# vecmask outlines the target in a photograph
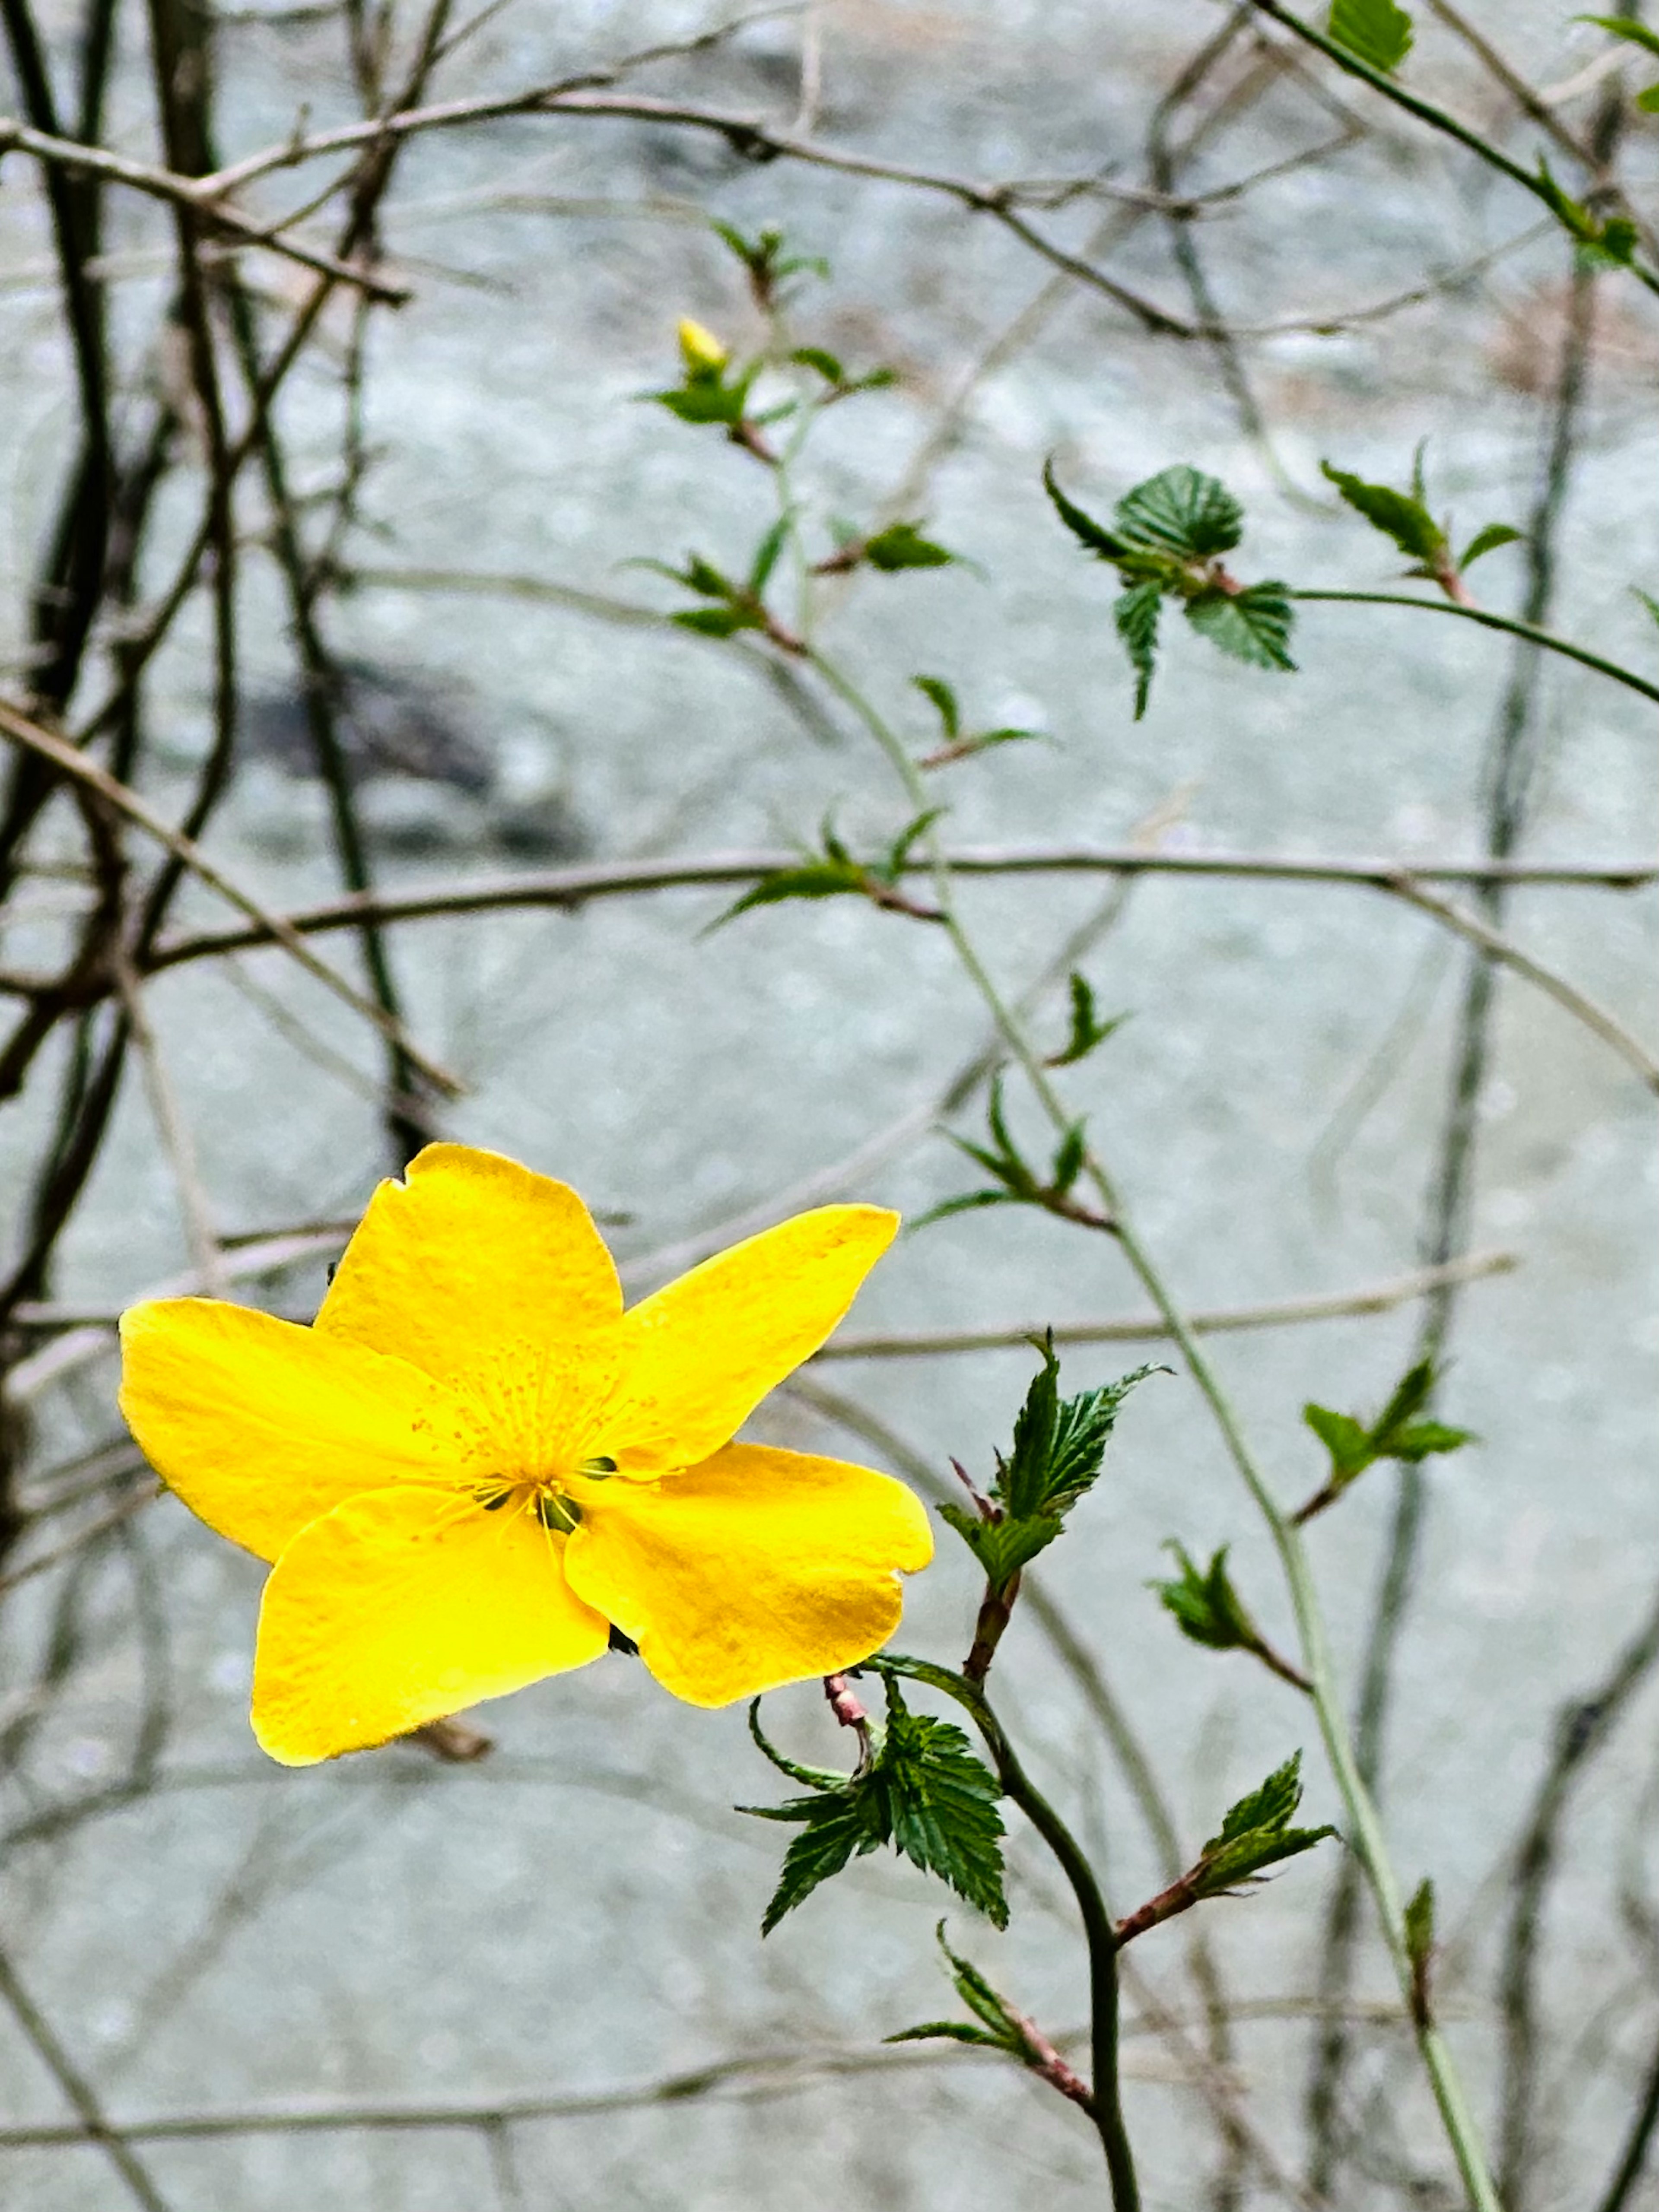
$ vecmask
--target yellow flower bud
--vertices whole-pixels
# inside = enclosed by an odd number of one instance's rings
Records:
[[[713,333],[695,319],[683,317],[678,324],[678,340],[686,370],[692,374],[717,374],[730,359],[728,350]]]

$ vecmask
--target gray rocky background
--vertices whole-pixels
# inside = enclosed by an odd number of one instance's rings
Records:
[[[1524,524],[1534,493],[1570,285],[1568,257],[1514,189],[1327,70],[1251,79],[1246,40],[1202,96],[1211,135],[1182,176],[1187,190],[1255,173],[1348,131],[1353,143],[1261,185],[1194,227],[1219,313],[1242,326],[1302,325],[1240,343],[1260,429],[1244,424],[1214,350],[1139,331],[1121,309],[939,195],[787,162],[745,162],[715,137],[640,121],[523,118],[433,135],[407,156],[385,219],[416,297],[379,322],[369,352],[362,518],[347,558],[367,580],[328,600],[334,647],[360,672],[356,723],[377,875],[412,886],[509,869],[776,845],[828,811],[850,837],[890,835],[902,816],[879,761],[842,714],[806,725],[752,661],[580,596],[663,611],[659,580],[621,564],[695,548],[737,566],[768,514],[769,486],[746,458],[638,399],[672,377],[682,312],[750,345],[744,290],[700,215],[788,234],[830,257],[794,311],[801,337],[900,372],[826,422],[808,493],[855,520],[886,504],[926,518],[972,565],[861,578],[838,598],[826,640],[920,745],[927,720],[906,678],[936,671],[977,720],[1049,732],[950,771],[951,842],[1124,842],[1285,854],[1472,855],[1481,848],[1482,763],[1510,659],[1473,626],[1363,606],[1305,609],[1293,678],[1227,664],[1174,623],[1145,720],[1112,632],[1109,574],[1056,526],[1038,483],[1044,454],[1098,513],[1133,482],[1178,459],[1218,473],[1247,502],[1241,574],[1389,589],[1399,563],[1322,483],[1318,459],[1401,481],[1419,441],[1440,504]],[[398,1747],[301,1776],[264,1764],[246,1728],[258,1570],[164,1500],[4,1598],[0,1942],[64,2046],[117,2117],[368,2106],[380,2112],[567,2100],[572,2109],[492,2131],[477,2126],[274,2130],[140,2146],[173,2212],[1071,2208],[1104,2201],[1088,2128],[1042,2089],[969,2053],[882,2060],[878,2038],[950,2005],[931,1939],[944,1894],[886,1859],[865,1862],[761,1946],[779,1832],[728,1808],[766,1796],[739,1711],[672,1705],[621,1657],[477,1716],[494,1754],[471,1767]],[[1562,1701],[1595,1685],[1654,1602],[1654,1098],[1638,1075],[1536,990],[1504,981],[1486,1081],[1470,1247],[1517,1257],[1458,1304],[1444,1406],[1479,1449],[1436,1465],[1389,1739],[1388,1813],[1403,1871],[1433,1872],[1446,1940],[1442,1994],[1486,2114],[1500,2089],[1494,1991],[1516,1837]],[[575,1183],[642,1285],[933,1099],[981,1037],[982,1018],[935,934],[849,902],[781,908],[708,937],[714,890],[410,924],[397,973],[422,1042],[463,1076],[445,1123]],[[1103,1006],[1133,1017],[1071,1091],[1181,1295],[1196,1309],[1358,1289],[1417,1266],[1466,947],[1372,891],[1329,885],[1153,878],[1126,892],[1085,966]],[[638,79],[645,88],[793,123],[804,27],[820,43],[815,137],[921,170],[1146,184],[1148,119],[1223,19],[1208,1],[830,0]],[[1149,1383],[1121,1421],[1107,1480],[1039,1572],[1147,1745],[1187,1844],[1299,1742],[1310,1753],[1309,1811],[1334,1816],[1310,1718],[1289,1689],[1182,1643],[1146,1588],[1167,1538],[1231,1544],[1235,1570],[1276,1636],[1290,1636],[1271,1554],[1194,1392]],[[1247,1901],[1210,1908],[1209,1934],[1237,2016],[1228,2069],[1203,2063],[1206,2032],[1181,1930],[1150,1939],[1128,1997],[1130,2118],[1150,2205],[1296,2200],[1313,2000],[1332,1849]],[[179,969],[148,1000],[226,1237],[350,1217],[386,1166],[362,1026],[277,954]],[[1551,1897],[1536,2205],[1596,2200],[1653,2036],[1656,1705],[1627,1718],[1575,1802]],[[1659,641],[1631,585],[1659,592],[1652,304],[1632,283],[1604,285],[1561,543],[1556,628],[1651,672]],[[947,1328],[1131,1315],[1144,1304],[1107,1242],[1011,1209],[947,1221],[902,1244],[871,1282],[859,1328]],[[73,407],[36,175],[0,170],[0,651],[20,653],[27,580],[64,465]],[[283,604],[268,566],[247,564],[245,758],[211,848],[277,908],[336,885],[321,788],[304,774]],[[1643,859],[1655,840],[1654,711],[1565,663],[1543,670],[1540,785],[1527,850],[1563,859]],[[1378,1404],[1421,1321],[1407,1308],[1220,1340],[1215,1358],[1287,1498],[1315,1486],[1304,1400]],[[1158,1885],[1159,1865],[1098,1718],[1028,1617],[999,1660],[1003,1701],[1125,1908]],[[134,1080],[62,1250],[51,1294],[68,1308],[113,1306],[188,1267],[178,1194]],[[807,1379],[853,1398],[940,1470],[989,1470],[1030,1365],[1025,1351],[824,1365]],[[1370,1936],[1355,1980],[1358,2051],[1345,2093],[1367,2148],[1337,2200],[1448,2199],[1448,2168]],[[327,15],[237,11],[220,31],[221,138],[229,155],[355,112]],[[1659,1036],[1653,890],[1516,894],[1510,933],[1650,1040]],[[645,0],[556,8],[517,0],[455,55],[443,94],[546,82],[712,19]],[[1006,1937],[952,1912],[951,1932],[1038,2017],[1081,2020],[1079,1949],[1065,1897],[1027,1836]],[[970,885],[963,903],[1000,977],[1018,989],[1101,902],[1103,879]],[[192,604],[157,665],[152,801],[176,815],[210,732],[207,611]],[[1395,1476],[1381,1469],[1314,1534],[1341,1663],[1352,1675],[1372,1601]],[[1045,233],[1185,316],[1171,226],[1096,199],[1040,217]],[[89,2212],[128,2201],[105,2151],[0,2144],[0,2197],[31,2212]],[[44,1472],[118,1436],[106,1350],[29,1397]],[[1541,0],[1471,11],[1536,82],[1565,85],[1597,58],[1601,36]],[[153,207],[112,203],[118,322],[141,338],[166,304],[165,235]],[[283,401],[304,489],[339,467],[338,322]],[[1413,76],[1532,159],[1535,132],[1435,22]],[[963,1185],[966,1164],[935,1133],[859,1176],[856,1194],[916,1212]],[[904,1642],[959,1657],[975,1601],[963,1561],[914,1587]],[[61,2089],[0,2009],[6,2124],[67,2116]],[[111,143],[153,152],[141,21],[125,17]],[[33,1090],[0,1116],[0,1188],[21,1193],[51,1101]],[[799,1400],[780,1399],[757,1427],[780,1440],[881,1455]],[[1242,2099],[1264,2153],[1217,2199],[1218,2100]],[[771,1701],[774,1726],[807,1755],[835,1754],[807,1692]],[[49,879],[4,939],[9,963],[51,957]],[[240,1293],[302,1316],[321,1262]],[[156,573],[200,496],[187,470],[168,491]],[[1352,313],[1492,257],[1421,304],[1366,321]],[[1072,1381],[1154,1356],[1132,1346],[1078,1351]],[[1516,605],[1522,555],[1478,572],[1491,604]],[[460,587],[479,575],[534,580],[548,594]],[[1650,172],[1654,123],[1637,126],[1632,173]]]

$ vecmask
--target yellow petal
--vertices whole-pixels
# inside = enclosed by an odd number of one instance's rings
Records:
[[[653,1676],[674,1694],[696,1705],[717,1706],[797,1680],[836,1671],[866,1658],[887,1639],[901,1619],[902,1596],[895,1573],[923,1568],[932,1556],[933,1539],[923,1506],[901,1482],[860,1466],[763,1447],[731,1445],[699,1466],[661,1484],[607,1484],[600,1494],[584,1491],[583,1521],[567,1544],[566,1571],[575,1591],[634,1638]]]
[[[403,1362],[252,1310],[210,1300],[187,1298],[143,1304],[123,1316],[121,1410],[153,1467],[184,1501],[216,1530],[263,1558],[273,1560],[302,1528],[356,1492],[405,1480],[441,1483],[459,1456],[453,1413],[432,1379]]]
[[[443,1379],[474,1364],[480,1343],[507,1341],[538,1348],[615,1321],[623,1300],[613,1263],[581,1200],[568,1188],[493,1152],[448,1143],[426,1147],[408,1167],[405,1181],[380,1183],[343,1257],[318,1316],[319,1328],[397,1356]]]
[[[359,1495],[302,1531],[280,1558],[264,1589],[256,1654],[252,1717],[255,1735],[270,1756],[286,1765],[301,1765],[382,1742],[480,1700],[511,1692],[546,1675],[586,1664],[607,1649],[608,1622],[573,1595],[561,1567],[562,1540],[522,1507],[489,1512],[469,1499],[404,1487]]]
[[[653,1474],[695,1465],[726,1444],[765,1395],[824,1341],[849,1308],[866,1275],[893,1239],[900,1217],[871,1206],[830,1206],[800,1214],[715,1256],[644,1300],[624,1316],[620,1334],[627,1365],[623,1383],[606,1418],[607,1452],[629,1474]]]

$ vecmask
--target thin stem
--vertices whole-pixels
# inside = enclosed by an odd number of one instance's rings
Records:
[[[1116,1936],[1109,1911],[1090,1862],[1061,1818],[1026,1774],[1004,1729],[977,1686],[951,1669],[887,1653],[872,1663],[881,1669],[925,1683],[954,1699],[971,1717],[988,1747],[1002,1790],[1042,1836],[1073,1890],[1084,1928],[1090,1966],[1093,2081],[1091,2114],[1106,2157],[1115,2212],[1139,2212],[1139,2192],[1121,2107],[1119,2076],[1119,1997]]]
[[[1256,11],[1276,22],[1407,112],[1462,144],[1490,166],[1540,200],[1577,242],[1583,242],[1564,216],[1558,203],[1559,191],[1540,173],[1529,172],[1449,112],[1409,91],[1391,77],[1273,0],[1250,0]],[[1623,265],[1650,292],[1659,294],[1659,274],[1633,258]]]
[[[1341,603],[1389,605],[1452,616],[1515,637],[1585,666],[1659,704],[1659,684],[1612,660],[1533,623],[1480,607],[1443,599],[1429,601],[1414,595],[1384,592],[1327,589],[1292,589],[1285,595],[1293,601],[1305,603]]]
[[[1115,1226],[1117,1241],[1168,1329],[1209,1408],[1228,1453],[1273,1537],[1291,1599],[1304,1666],[1329,1765],[1346,1810],[1347,1841],[1364,1869],[1406,2007],[1409,2009],[1415,1983],[1404,1929],[1404,1899],[1374,1802],[1359,1771],[1330,1655],[1325,1624],[1301,1534],[1278,1504],[1247,1442],[1236,1412],[1179,1305],[1136,1231],[1103,1164],[1091,1148],[1083,1167]],[[960,959],[1058,1133],[1066,1132],[1074,1120],[1016,1016],[1003,1000],[955,911],[949,864],[930,829],[924,840],[934,864],[933,892]],[[1473,2212],[1501,2212],[1474,2116],[1448,2046],[1431,2019],[1416,2022],[1418,2045]],[[892,764],[913,803],[924,811],[921,775],[899,738],[851,681],[815,649],[809,657],[823,679],[860,719]]]

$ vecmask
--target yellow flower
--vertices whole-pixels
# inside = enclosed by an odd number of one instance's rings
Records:
[[[380,1743],[464,1706],[592,1661],[620,1628],[663,1686],[693,1705],[714,1705],[858,1662],[888,1638],[902,1610],[896,1574],[925,1566],[933,1547],[924,1510],[903,1485],[864,1467],[729,1440],[762,1399],[831,1333],[897,1228],[895,1214],[857,1205],[816,1209],[727,1250],[625,1312],[611,1258],[576,1194],[495,1153],[441,1143],[375,1192],[311,1328],[222,1302],[186,1298],[141,1304],[124,1316],[122,1411],[158,1473],[210,1527],[274,1565],[263,1599],[254,1673],[252,1726],[268,1753],[295,1765]]]
[[[723,369],[729,358],[729,352],[718,337],[705,326],[690,318],[684,318],[678,322],[678,334],[683,361],[689,374],[713,376]]]

